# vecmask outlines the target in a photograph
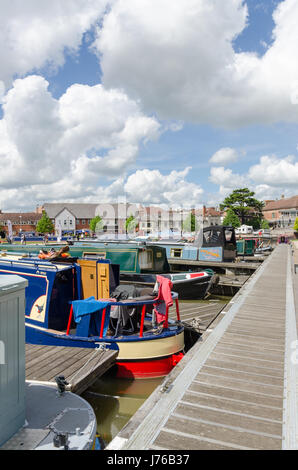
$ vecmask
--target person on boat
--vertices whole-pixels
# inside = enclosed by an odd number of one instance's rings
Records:
[[[70,256],[68,252],[69,250],[69,246],[65,246],[61,248],[56,252],[54,248],[51,248],[49,252],[48,251],[43,249],[41,250],[40,251],[38,257],[40,259],[52,260],[56,260],[60,258],[66,258]]]
[[[24,244],[26,244],[26,238],[24,233],[22,233],[21,236],[21,242],[22,246]]]

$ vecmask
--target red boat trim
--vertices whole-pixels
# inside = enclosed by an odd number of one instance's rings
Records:
[[[157,358],[159,359],[137,360],[130,360],[116,361],[117,369],[117,377],[138,379],[147,378],[154,378],[163,377],[169,374],[169,373],[173,368],[181,360],[184,355],[182,352],[179,352],[167,357]]]

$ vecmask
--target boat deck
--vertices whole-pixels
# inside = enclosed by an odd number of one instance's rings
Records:
[[[50,346],[26,344],[26,381],[36,383],[47,385],[56,385],[55,377],[62,375],[69,384],[68,389],[72,392],[79,394],[88,388],[97,378],[101,376],[111,367],[115,364],[118,351],[94,349],[90,348],[76,348],[70,347]]]
[[[298,276],[293,273],[293,260],[290,247],[286,245],[279,245],[220,314],[216,321],[180,362],[162,384],[149,398],[106,449],[153,449],[163,450],[236,449],[258,450],[279,449],[298,449],[297,432],[298,427],[297,396],[298,367],[296,363],[297,333],[295,306],[298,302]]]

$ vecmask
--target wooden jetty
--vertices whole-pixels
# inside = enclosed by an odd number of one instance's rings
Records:
[[[50,346],[26,344],[26,381],[48,385],[56,385],[55,377],[60,376],[64,376],[69,385],[67,389],[75,393],[80,394],[88,388],[97,378],[101,376],[111,367],[115,364],[118,351],[104,349],[78,348],[54,346]]]
[[[249,261],[220,262],[210,261],[186,260],[169,258],[168,261],[172,272],[178,272],[180,271],[202,269],[210,268],[218,273],[230,274],[228,273],[239,274],[250,274],[254,273],[259,266],[265,259],[265,257],[259,257],[249,257]]]
[[[216,320],[173,370],[158,389],[154,392],[111,443],[107,446],[107,450],[149,449],[154,450],[243,449],[247,450],[298,449],[298,405],[297,401],[298,383],[297,329],[295,311],[298,300],[298,276],[293,273],[293,262],[290,246],[279,245],[219,315]]]

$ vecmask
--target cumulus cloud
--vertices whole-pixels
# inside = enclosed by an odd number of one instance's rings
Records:
[[[222,167],[212,167],[210,170],[210,175],[209,180],[214,184],[220,185],[229,188],[239,187],[247,184],[247,178],[243,175],[235,174],[231,169]]]
[[[236,162],[238,159],[238,152],[234,149],[229,147],[225,147],[220,149],[212,155],[212,156],[209,161],[210,163],[215,164],[220,164],[224,165],[230,163]]]
[[[16,80],[4,99],[4,115],[0,123],[0,183],[3,187],[56,183],[67,175],[71,176],[72,186],[84,183],[88,187],[97,187],[105,177],[115,178],[136,161],[140,145],[147,141],[158,137],[160,125],[156,119],[145,116],[139,109],[137,104],[120,91],[114,90],[105,90],[100,84],[92,87],[85,85],[74,85],[58,100],[54,99],[48,90],[48,82],[39,76],[29,76],[24,79]]]
[[[186,206],[196,206],[201,201],[203,190],[199,185],[187,181],[186,176],[192,168],[188,167],[181,171],[171,171],[168,175],[164,175],[158,170],[150,170],[146,169],[137,171],[133,174],[129,176],[124,186],[125,191],[131,201],[147,204],[165,204]]]
[[[257,164],[251,166],[248,170],[246,174],[240,175],[233,172],[230,168],[220,167],[211,167],[210,172],[209,181],[218,186],[218,193],[211,196],[213,201],[216,200],[218,203],[235,189],[242,187],[248,187],[255,192],[257,198],[261,200],[280,198],[283,193],[287,198],[297,194],[298,184],[298,163],[293,155],[288,156],[284,158],[278,158],[274,155],[270,156],[262,156]]]
[[[236,126],[254,123],[269,123],[283,121],[298,121],[298,106],[294,106],[290,99],[294,81],[298,79],[298,63],[296,59],[298,4],[296,0],[285,0],[278,5],[273,16],[275,24],[272,44],[261,57],[254,53],[236,53],[233,48],[233,41],[245,28],[249,20],[247,5],[241,0],[186,0],[182,2],[170,0],[117,0],[104,18],[102,29],[98,28],[97,37],[94,46],[99,55],[103,72],[103,82],[106,86],[121,87],[132,97],[141,99],[144,109],[157,111],[160,118],[185,120],[223,126]]]
[[[5,82],[6,86],[10,85],[14,76],[22,76],[27,73],[48,65],[54,68],[62,66],[65,60],[65,52],[76,53],[80,46],[84,34],[95,24],[105,11],[108,0],[52,0],[48,2],[37,0],[12,0],[1,2],[0,31],[0,58],[1,66],[0,79]]]
[[[283,159],[279,159],[275,156],[262,156],[259,163],[251,167],[248,175],[254,182],[266,184],[275,187],[291,186],[298,190],[298,162],[295,162],[295,156],[289,156]]]

